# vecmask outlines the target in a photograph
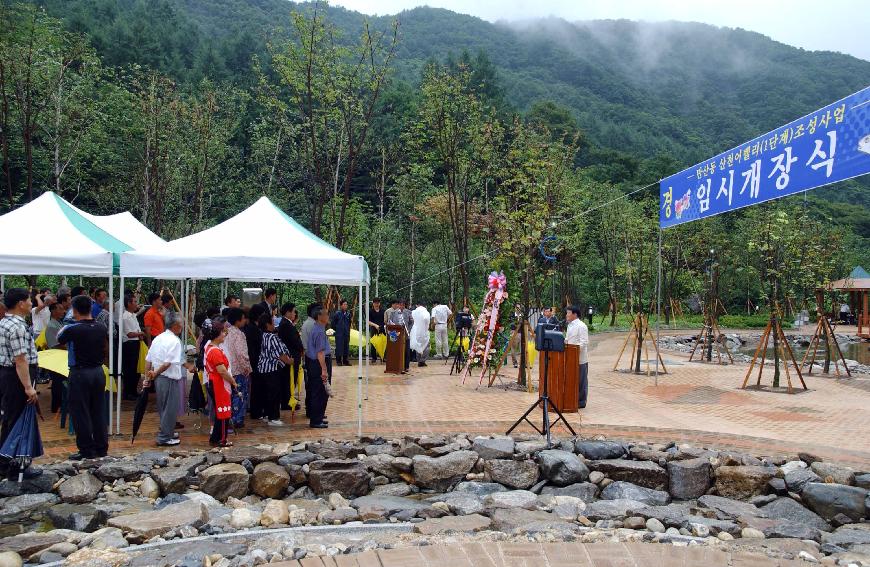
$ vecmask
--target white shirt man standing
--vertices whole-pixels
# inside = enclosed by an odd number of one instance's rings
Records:
[[[436,301],[431,312],[431,317],[434,322],[435,338],[435,357],[439,356],[445,359],[449,357],[449,348],[448,329],[447,324],[452,312],[448,306]]]
[[[581,320],[581,312],[579,307],[575,306],[569,306],[566,312],[567,328],[565,340],[566,344],[577,345],[580,349],[579,361],[580,365],[579,404],[580,408],[586,408],[588,393],[588,351],[589,339],[588,328],[585,323]]]
[[[174,432],[180,395],[179,382],[185,375],[186,371],[182,346],[179,336],[183,328],[180,314],[168,310],[164,320],[166,330],[154,338],[146,358],[146,381],[142,383],[145,388],[153,381],[155,385],[160,426],[157,438],[157,445],[162,446],[178,445],[180,441]]]

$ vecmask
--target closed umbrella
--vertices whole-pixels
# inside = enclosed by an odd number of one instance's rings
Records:
[[[29,404],[25,407],[6,440],[0,448],[0,456],[19,461],[19,474],[18,481],[22,482],[25,470],[33,459],[44,454],[42,443],[36,418],[38,410],[36,404]]]
[[[147,408],[149,397],[149,388],[143,388],[138,397],[134,409],[132,428],[131,445],[133,444],[144,417]]]

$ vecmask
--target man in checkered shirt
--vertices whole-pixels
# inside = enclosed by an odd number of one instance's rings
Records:
[[[32,331],[24,319],[30,310],[31,304],[28,291],[21,288],[11,288],[4,294],[3,301],[6,308],[6,315],[0,322],[0,414],[0,446],[4,442],[27,404],[37,402],[37,393],[34,387],[38,359]],[[17,476],[18,472],[15,462],[1,462],[0,472]],[[38,476],[43,471],[29,467],[23,474],[27,478]]]

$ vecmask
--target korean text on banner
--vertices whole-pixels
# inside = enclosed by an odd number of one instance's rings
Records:
[[[665,179],[660,182],[660,226],[664,228],[708,217],[870,173],[870,86],[856,93]]]

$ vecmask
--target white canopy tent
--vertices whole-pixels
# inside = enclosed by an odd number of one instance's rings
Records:
[[[94,215],[73,207],[76,211],[106,232],[114,236],[134,249],[148,248],[165,244],[166,241],[159,237],[138,220],[128,211],[115,214],[102,216]]]
[[[107,217],[94,217],[79,210],[53,192],[47,192],[32,201],[0,217],[0,241],[6,243],[0,253],[0,264],[3,275],[73,275],[107,277],[110,300],[110,317],[114,308],[114,287],[111,279],[117,272],[121,253],[132,248],[128,243],[119,239],[96,221]],[[111,425],[113,404],[110,389],[109,420]],[[108,340],[113,341],[113,329],[110,324]],[[114,354],[110,348],[110,368],[113,367]]]
[[[368,378],[368,356],[362,356],[369,337],[368,310],[362,307],[368,304],[369,269],[364,257],[346,253],[319,238],[296,222],[264,196],[244,211],[213,227],[192,235],[162,244],[128,251],[122,255],[120,269],[122,289],[126,277],[177,279],[215,279],[256,282],[277,281],[312,284],[353,286],[358,287],[358,315],[360,342],[358,352],[358,430],[362,433],[362,377]],[[187,311],[188,280],[182,304],[187,321]]]
[[[369,284],[368,267],[363,257],[346,253],[319,238],[300,225],[265,197],[261,197],[258,201],[237,215],[209,229],[158,246],[137,248],[123,255],[121,276],[179,279],[195,274],[198,279],[226,279],[240,281],[289,281],[301,283],[356,286]]]

